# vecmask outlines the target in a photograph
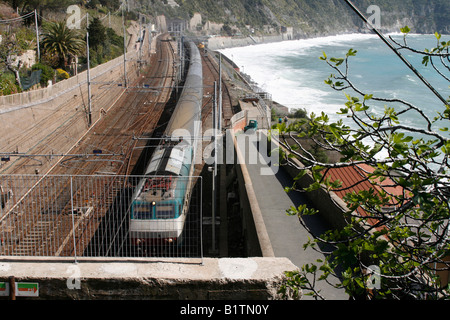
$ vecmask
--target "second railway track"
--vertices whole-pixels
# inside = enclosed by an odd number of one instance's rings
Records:
[[[0,230],[1,236],[0,255],[34,255],[57,256],[72,255],[75,250],[81,252],[98,226],[102,218],[113,201],[114,195],[122,187],[124,182],[110,177],[104,181],[97,179],[93,183],[101,185],[94,188],[102,194],[96,194],[95,199],[96,203],[92,204],[92,194],[80,191],[88,186],[84,183],[74,183],[70,180],[59,179],[47,181],[31,179],[33,185],[22,187],[31,189],[24,193],[28,199],[26,208],[18,202],[9,213],[0,218]],[[174,45],[169,41],[161,41],[169,38],[166,34],[157,41],[157,55],[152,55],[149,69],[135,82],[130,84],[128,89],[115,104],[90,131],[69,153],[76,156],[63,158],[48,174],[52,176],[93,175],[127,175],[132,168],[132,158],[136,156],[136,141],[133,137],[151,133],[155,128],[174,87],[176,75]],[[74,248],[71,238],[75,236],[74,224],[78,228],[79,248]],[[73,201],[85,204],[84,209],[75,215]],[[112,156],[91,156],[94,150],[100,151]],[[94,205],[99,209],[95,216],[90,212]],[[21,165],[25,166],[33,158],[23,160]]]

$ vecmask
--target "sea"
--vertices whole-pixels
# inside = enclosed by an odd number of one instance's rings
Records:
[[[358,96],[350,90],[337,92],[324,82],[335,71],[319,58],[325,53],[328,57],[343,58],[350,49],[356,50],[357,54],[349,60],[349,76],[354,85],[364,92],[382,98],[395,98],[404,100],[422,109],[430,118],[434,118],[438,111],[443,111],[443,104],[379,37],[373,34],[348,34],[333,36],[231,48],[219,51],[235,62],[242,72],[248,75],[257,83],[258,87],[272,95],[273,100],[291,109],[306,109],[308,114],[325,112],[333,122],[342,117],[336,113],[347,103],[346,93],[352,96]],[[429,65],[425,67],[422,63],[423,57],[408,50],[400,50],[401,54],[428,80],[444,98],[448,99],[450,95],[449,82],[442,77]],[[409,34],[406,39],[409,46],[418,50],[434,48],[437,44],[436,35],[427,35]],[[426,123],[418,113],[408,112],[401,118],[404,124],[424,128]],[[372,102],[370,112],[379,115],[383,113],[386,103],[378,103]],[[390,34],[396,41],[403,42],[403,34]],[[441,72],[450,78],[450,71],[440,66]],[[450,41],[450,36],[443,35],[441,41]],[[402,105],[388,105],[400,108]]]

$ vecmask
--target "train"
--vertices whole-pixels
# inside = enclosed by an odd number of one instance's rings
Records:
[[[201,57],[198,48],[192,41],[185,43],[189,53],[189,66],[186,76],[184,86],[177,103],[159,144],[152,155],[144,174],[139,180],[132,197],[130,213],[129,235],[132,244],[136,246],[163,244],[182,244],[186,219],[189,210],[190,198],[193,186],[193,173],[196,160],[198,141],[197,137],[201,134],[201,114],[203,95],[203,78]]]

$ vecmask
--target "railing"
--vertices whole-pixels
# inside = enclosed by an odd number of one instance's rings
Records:
[[[201,236],[202,210],[202,177],[157,177],[104,175],[86,176],[43,176],[21,175],[0,175],[1,200],[0,213],[0,256],[82,257],[157,257],[202,258],[202,240]],[[186,190],[191,190],[185,198]]]
[[[246,125],[247,117],[247,111],[242,111],[234,115],[233,116],[230,120],[231,124],[231,127],[234,128],[240,121],[244,121],[244,126]]]
[[[271,120],[270,122],[271,116],[271,111],[269,107],[266,103],[264,99],[261,98],[259,101],[259,108],[261,115],[261,122],[260,128],[263,129],[270,129],[270,128]]]

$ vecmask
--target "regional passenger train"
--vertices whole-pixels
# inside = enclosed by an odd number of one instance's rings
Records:
[[[134,192],[131,205],[129,233],[131,242],[136,245],[148,245],[165,242],[172,243],[180,243],[190,202],[190,194],[192,187],[192,179],[197,149],[198,139],[194,139],[200,134],[202,100],[203,96],[203,88],[202,65],[199,50],[193,42],[188,42],[187,46],[189,50],[190,58],[189,67],[184,87],[170,120],[164,133],[163,138],[154,152],[145,172],[145,176],[140,180]],[[180,142],[180,129],[184,131],[183,138]]]

